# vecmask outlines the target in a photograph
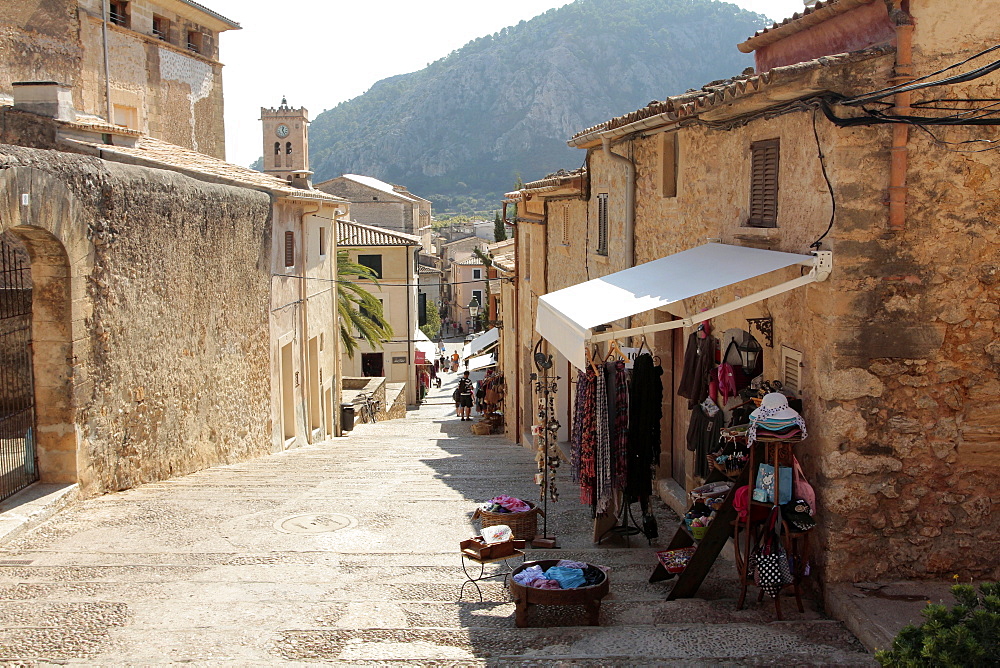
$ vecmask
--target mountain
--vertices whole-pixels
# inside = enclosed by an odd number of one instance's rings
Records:
[[[764,16],[715,0],[579,0],[472,42],[419,71],[380,80],[365,93],[320,114],[310,125],[310,154],[315,183],[345,173],[359,173],[406,185],[411,191],[433,201],[436,212],[465,213],[496,208],[503,191],[512,189],[518,175],[529,181],[561,168],[574,168],[583,163],[585,152],[567,147],[566,140],[576,132],[659,99],[739,73],[753,62],[734,46],[768,23]]]

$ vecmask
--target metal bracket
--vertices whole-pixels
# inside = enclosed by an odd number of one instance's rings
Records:
[[[831,274],[833,268],[832,251],[811,251],[816,259],[813,271],[815,272],[816,281],[819,282],[825,281]]]
[[[748,329],[752,331],[755,328],[765,339],[767,347],[773,347],[773,318],[769,317],[763,318],[747,318]]]

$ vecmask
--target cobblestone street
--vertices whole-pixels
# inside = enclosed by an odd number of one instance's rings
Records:
[[[113,665],[168,663],[256,665],[318,661],[348,665],[407,663],[413,665],[870,665],[870,657],[844,627],[813,611],[800,616],[786,603],[788,621],[772,623],[769,602],[735,612],[735,579],[731,562],[721,558],[700,592],[702,599],[665,602],[666,585],[646,583],[654,563],[653,548],[633,538],[630,549],[617,539],[596,547],[590,540],[591,524],[564,467],[559,504],[550,504],[549,531],[560,539],[561,550],[531,551],[528,558],[574,558],[611,566],[612,587],[602,609],[601,627],[586,627],[583,607],[533,610],[533,628],[517,629],[506,590],[499,583],[483,586],[484,602],[468,592],[458,601],[462,577],[457,543],[473,533],[471,516],[476,504],[502,492],[536,500],[532,454],[497,437],[475,437],[455,416],[449,398],[455,376],[447,373],[445,385],[405,419],[359,426],[349,437],[77,503],[0,549],[0,665],[45,665],[51,662]],[[677,520],[662,503],[656,506],[663,545]],[[336,526],[336,515],[346,516],[344,529],[318,532]]]

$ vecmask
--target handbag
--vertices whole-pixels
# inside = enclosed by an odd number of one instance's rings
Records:
[[[752,496],[755,501],[773,503],[775,502],[774,496],[775,476],[774,468],[771,464],[759,463],[758,468],[755,487]],[[791,500],[793,489],[793,472],[791,467],[780,466],[778,471],[779,497],[777,504],[785,504]]]
[[[793,456],[792,460],[793,478],[793,485],[796,498],[803,499],[808,503],[810,510],[810,514],[814,516],[816,509],[816,495],[813,488],[806,478],[797,459]]]
[[[795,583],[792,573],[787,554],[780,542],[780,535],[781,525],[779,507],[773,507],[757,544],[749,558],[749,565],[753,574],[754,584],[772,598],[776,598],[782,586]]]

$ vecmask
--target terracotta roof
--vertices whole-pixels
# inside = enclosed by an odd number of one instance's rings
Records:
[[[148,136],[140,136],[134,147],[113,145],[76,138],[67,138],[62,140],[72,145],[88,148],[102,158],[127,162],[137,162],[148,166],[178,170],[196,176],[201,176],[239,186],[263,189],[282,195],[300,198],[343,202],[347,200],[315,190],[309,190],[293,187],[283,180],[272,176]],[[64,123],[66,127],[93,130],[95,126],[89,123],[85,128],[81,128],[79,123]]]
[[[836,67],[885,55],[894,51],[890,46],[876,46],[851,53],[825,56],[812,60],[775,68],[760,74],[746,74],[707,84],[700,89],[691,91],[659,101],[652,102],[647,106],[576,133],[567,143],[572,147],[583,147],[600,141],[603,135],[616,138],[646,129],[674,124],[689,118],[695,118],[704,112],[783,84],[800,83],[805,75],[826,68]],[[820,91],[802,90],[803,95]]]
[[[455,265],[466,266],[483,265],[482,260],[476,255],[471,255],[471,256],[462,260],[452,263]]]
[[[792,16],[759,31],[738,46],[741,52],[748,53],[798,32],[802,31],[861,5],[872,3],[875,0],[827,0],[827,2],[819,2]]]
[[[443,270],[421,264],[417,265],[418,270],[418,274],[442,274]]]
[[[369,246],[417,246],[421,245],[419,237],[412,235],[358,223],[353,221],[347,221],[337,220],[337,231],[338,245],[344,247]]]
[[[486,245],[487,252],[488,251],[495,254],[499,254],[505,252],[507,248],[512,248],[514,243],[513,237],[505,240]]]
[[[365,186],[404,200],[413,202],[418,200],[411,193],[405,192],[399,192],[395,190],[393,185],[370,176],[351,174],[344,174],[337,178],[346,179]],[[336,178],[320,183],[322,184],[337,180]]]
[[[571,171],[561,169],[538,180],[524,184],[521,190],[505,193],[504,200],[510,202],[521,201],[525,193],[539,193],[550,192],[574,186],[574,181],[579,181],[579,188],[583,188],[583,181],[587,176],[586,167],[581,167]]]

